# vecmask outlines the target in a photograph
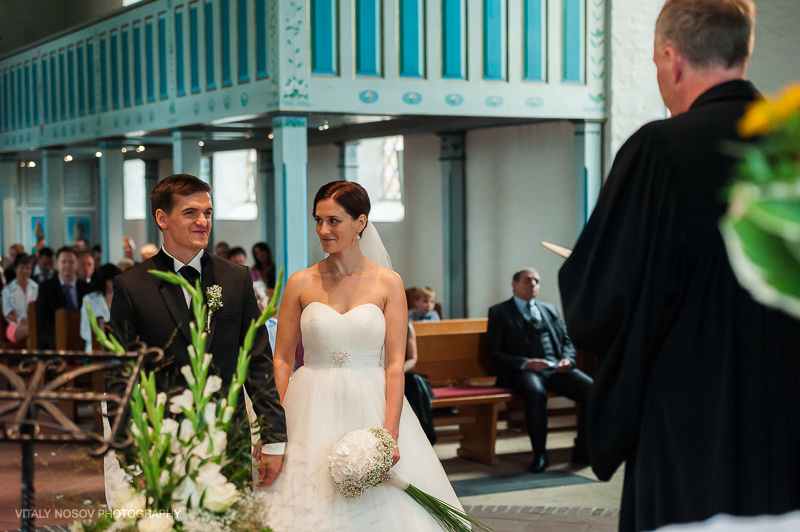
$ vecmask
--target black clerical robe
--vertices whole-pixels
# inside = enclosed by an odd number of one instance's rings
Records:
[[[669,523],[702,520],[720,512],[744,515],[786,512],[800,507],[800,321],[755,302],[735,281],[717,225],[726,207],[721,191],[731,175],[733,159],[723,153],[723,139],[736,140],[735,122],[758,93],[747,81],[731,81],[709,89],[682,115],[645,125],[621,147],[594,211],[559,277],[565,320],[574,344],[602,357],[587,407],[591,463],[599,479],[607,480],[624,461],[625,475],[619,530],[650,530]]]

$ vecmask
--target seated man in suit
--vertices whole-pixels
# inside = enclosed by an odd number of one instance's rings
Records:
[[[43,282],[39,286],[39,290],[36,303],[37,349],[55,349],[55,310],[65,307],[69,313],[78,313],[84,295],[90,291],[89,284],[77,278],[77,255],[73,249],[65,246],[59,249],[56,254],[56,268],[58,276]]]
[[[526,422],[534,454],[529,470],[535,473],[544,471],[549,464],[546,448],[547,426],[547,393],[551,390],[580,402],[585,401],[593,380],[576,368],[576,352],[557,310],[552,304],[534,301],[539,291],[541,277],[537,271],[531,268],[525,268],[515,273],[512,280],[513,298],[489,308],[487,331],[490,357],[495,364],[498,374],[497,385],[514,389],[524,399]],[[587,450],[581,414],[572,462],[587,463]]]

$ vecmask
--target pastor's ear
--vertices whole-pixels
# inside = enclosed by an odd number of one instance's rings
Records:
[[[686,65],[686,58],[673,46],[665,46],[664,51],[664,56],[668,62],[672,76],[672,80],[673,84],[678,84],[683,78]]]

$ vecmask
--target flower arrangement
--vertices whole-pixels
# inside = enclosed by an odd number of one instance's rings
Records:
[[[469,532],[476,530],[483,532],[492,532],[489,528],[456,508],[422,491],[410,484],[398,474],[389,470],[392,464],[392,456],[396,444],[386,428],[380,427],[369,427],[348,433],[335,444],[329,457],[329,473],[342,497],[349,499],[357,498],[369,489],[386,482],[404,491],[427,511],[441,526],[446,532]]]
[[[105,512],[100,520],[91,524],[76,522],[69,528],[73,532],[195,532],[252,531],[267,532],[265,495],[244,490],[245,482],[251,475],[250,471],[236,471],[230,454],[237,450],[228,448],[228,434],[232,427],[233,417],[247,373],[256,331],[274,314],[283,279],[283,270],[279,274],[273,298],[259,319],[252,322],[240,347],[236,371],[225,397],[216,398],[224,383],[219,376],[209,374],[212,357],[205,350],[211,313],[222,306],[220,288],[213,292],[209,289],[209,306],[205,302],[198,282],[194,287],[175,273],[150,270],[153,274],[168,282],[180,285],[190,293],[194,320],[190,325],[192,345],[187,348],[191,364],[180,368],[188,387],[182,393],[169,398],[163,393],[157,393],[154,373],[143,373],[132,392],[129,427],[134,437],[132,451],[122,465],[131,480],[127,488],[112,502],[113,511]],[[93,329],[100,342],[109,350],[122,351],[120,343],[97,326],[91,310],[87,308]]]
[[[739,281],[756,299],[764,304],[778,308],[796,317],[800,317],[800,82],[788,86],[778,97],[756,101],[749,106],[738,124],[739,132],[743,138],[753,138],[753,142],[736,147],[741,159],[736,169],[736,175],[728,190],[729,208],[720,225],[730,260]]]

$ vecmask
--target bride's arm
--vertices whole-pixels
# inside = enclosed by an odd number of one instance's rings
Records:
[[[295,355],[300,333],[300,316],[302,310],[300,300],[301,287],[303,283],[304,271],[292,275],[287,282],[281,301],[278,317],[278,323],[276,335],[276,345],[274,356],[275,383],[282,403],[283,402],[295,361]]]
[[[399,436],[399,426],[401,410],[403,405],[404,383],[404,364],[408,322],[407,321],[408,312],[402,279],[395,272],[386,271],[387,297],[384,312],[386,322],[385,357],[386,383],[386,393],[387,397],[386,406],[385,426],[396,441]],[[395,463],[400,454],[395,453]]]

